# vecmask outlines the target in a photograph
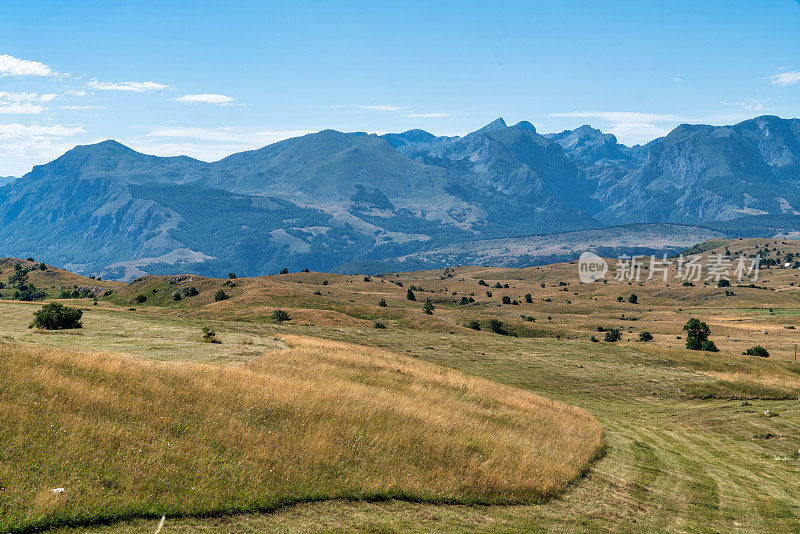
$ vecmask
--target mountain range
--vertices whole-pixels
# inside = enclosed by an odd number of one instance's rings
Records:
[[[250,276],[277,272],[280,268],[334,271],[374,271],[388,265],[398,268],[413,257],[413,265],[433,267],[470,260],[514,264],[540,261],[480,252],[481,242],[496,249],[496,239],[531,241],[524,236],[601,229],[613,237],[616,225],[648,223],[640,243],[625,242],[636,249],[657,249],[646,245],[661,225],[664,236],[673,234],[677,225],[703,228],[704,232],[682,231],[680,235],[762,236],[787,235],[800,231],[800,120],[762,116],[730,126],[683,125],[644,146],[625,147],[612,135],[587,126],[554,134],[541,134],[527,121],[509,126],[501,118],[463,137],[438,137],[422,130],[382,135],[325,130],[208,163],[187,157],[159,157],[142,154],[112,140],[78,147],[16,179],[0,179],[0,255],[30,256],[83,273],[118,279],[179,271],[218,275],[231,271]]]

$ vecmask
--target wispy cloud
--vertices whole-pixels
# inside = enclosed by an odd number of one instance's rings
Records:
[[[86,85],[93,89],[105,91],[124,91],[141,93],[144,92],[156,91],[169,88],[170,86],[149,81],[141,82],[130,81],[122,82],[100,82],[96,80],[92,80]]]
[[[186,95],[174,99],[178,102],[189,104],[205,103],[212,104],[218,104],[223,105],[228,104],[234,101],[232,97],[220,94],[215,94],[208,93],[204,94]]]
[[[629,143],[643,143],[665,135],[676,125],[681,122],[688,122],[679,116],[668,114],[661,114],[634,112],[595,112],[579,111],[581,112],[557,113],[550,116],[559,117],[589,119],[598,119],[609,124],[603,128],[618,137],[621,141]]]
[[[58,106],[58,109],[78,111],[101,109],[101,106],[89,105],[66,105],[64,106]]]
[[[25,60],[17,58],[7,54],[0,54],[0,77],[5,76],[48,76],[57,74],[47,65],[38,61]]]
[[[147,134],[148,137],[180,138],[207,141],[232,143],[262,146],[285,139],[305,135],[313,132],[309,130],[263,131],[248,131],[232,127],[211,128],[179,127],[159,127],[154,129]]]
[[[800,82],[800,71],[796,71],[784,70],[773,75],[767,78],[771,80],[772,84],[780,86],[789,86]]]
[[[394,106],[386,105],[359,105],[358,107],[362,109],[370,110],[375,111],[400,111],[406,109],[403,107]]]
[[[82,89],[78,90],[68,90],[64,93],[68,96],[85,96],[89,93],[88,92]]]
[[[173,126],[155,127],[143,138],[126,140],[126,144],[144,153],[166,156],[185,155],[206,161],[214,161],[236,152],[255,149],[286,139],[312,133],[311,130],[261,131],[250,131],[232,127],[206,128]]]
[[[454,116],[456,114],[450,113],[410,113],[402,115],[405,117],[414,118],[441,118]]]
[[[45,125],[33,123],[29,124],[11,123],[9,124],[0,124],[0,151],[3,155],[4,173],[11,173],[20,176],[29,170],[32,165],[53,159],[71,148],[75,145],[74,136],[85,132],[83,127],[58,124]]]
[[[38,114],[48,109],[47,107],[41,104],[48,103],[57,98],[57,94],[44,94],[25,92],[0,92],[0,114]]]

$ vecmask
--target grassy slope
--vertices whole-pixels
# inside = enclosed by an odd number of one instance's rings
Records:
[[[0,531],[62,522],[107,520],[142,515],[213,514],[270,509],[290,502],[334,498],[402,498],[417,501],[475,503],[535,502],[550,496],[580,474],[602,448],[602,429],[587,412],[502,385],[389,352],[303,336],[283,336],[289,347],[260,354],[239,366],[141,359],[142,355],[162,360],[161,351],[146,352],[142,335],[130,348],[139,358],[16,343],[0,345],[0,442],[4,443],[0,472],[4,487],[0,507]],[[87,310],[85,331],[38,334],[44,343],[93,342],[96,349],[113,346],[106,332],[127,326],[126,316],[99,308]],[[32,305],[0,303],[5,317],[17,318],[34,309]],[[225,331],[222,345],[206,345],[208,352],[223,351],[238,338],[249,339],[244,333]],[[38,335],[26,333],[22,322],[5,323],[6,336],[30,339]],[[175,320],[163,319],[168,335],[180,339],[184,334]],[[195,353],[189,344],[186,358],[225,361]],[[66,487],[64,495],[51,494],[53,487]]]
[[[386,276],[385,281],[313,273],[251,279],[262,287],[248,291],[245,279],[230,301],[142,307],[133,315],[215,324],[227,335],[271,336],[291,332],[385,348],[583,406],[598,418],[605,429],[608,452],[583,479],[562,496],[542,506],[478,507],[447,507],[402,503],[354,503],[337,501],[289,508],[270,515],[246,515],[223,519],[168,520],[163,532],[206,532],[429,531],[713,531],[786,532],[800,529],[800,465],[793,455],[800,445],[800,414],[795,401],[768,400],[777,396],[797,397],[797,367],[791,360],[798,333],[787,326],[800,326],[798,270],[765,270],[758,285],[769,289],[735,288],[733,297],[710,284],[692,287],[652,282],[640,286],[617,283],[577,285],[574,264],[520,270],[472,267]],[[690,316],[708,321],[721,354],[693,353],[682,348],[681,327]],[[485,323],[493,316],[532,338],[511,338],[467,330],[457,325],[473,318]],[[404,293],[411,283],[424,287],[417,300],[430,296],[438,303],[433,318],[420,314],[421,302],[406,302]],[[586,341],[598,325],[623,328],[623,342],[613,345]],[[144,521],[100,527],[91,532],[137,532],[154,529],[156,522]],[[288,309],[294,320],[283,326],[261,324],[277,305]],[[773,356],[768,360],[741,356],[742,349],[757,344],[765,345]],[[730,251],[762,249],[767,240],[728,241]],[[500,295],[520,299],[527,291],[534,295],[533,304],[498,306]],[[630,343],[643,329],[655,333],[655,344]],[[769,240],[770,248],[794,250],[799,242]],[[473,293],[478,303],[464,308],[455,304],[461,296]],[[509,290],[477,286],[481,277],[492,285],[498,281],[510,284]],[[640,297],[637,306],[615,299],[634,292]],[[346,320],[314,323],[333,311]],[[371,329],[373,319],[384,320],[388,330]],[[382,296],[390,303],[387,309],[376,306]],[[536,317],[535,323],[521,321],[520,314]],[[767,407],[778,416],[764,418]],[[730,400],[726,397],[748,397],[750,401]],[[223,322],[231,316],[245,322]],[[387,281],[402,281],[403,289]]]

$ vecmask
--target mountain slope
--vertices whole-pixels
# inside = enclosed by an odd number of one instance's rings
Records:
[[[471,241],[594,229],[626,223],[667,223],[714,226],[731,235],[794,235],[800,227],[800,120],[765,116],[730,126],[684,125],[643,147],[625,147],[614,136],[586,126],[556,134],[540,135],[529,121],[509,126],[501,118],[463,137],[438,137],[419,129],[382,136],[326,130],[233,155],[211,164],[183,156],[165,158],[142,154],[112,140],[78,147],[0,188],[0,254],[32,256],[88,274],[128,279],[147,273],[168,273],[177,269],[202,274],[267,274],[283,269],[345,270],[402,258],[433,258],[440,262],[450,261],[448,247],[467,249]],[[536,255],[522,252],[516,264],[533,261]],[[459,256],[480,261],[495,255]]]

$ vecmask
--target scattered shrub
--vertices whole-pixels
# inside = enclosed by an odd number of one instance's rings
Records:
[[[613,328],[606,331],[604,341],[607,342],[618,342],[621,338],[621,333],[619,329],[613,329]]]
[[[271,317],[274,322],[278,324],[283,324],[281,323],[291,320],[289,315],[285,310],[275,309]]]
[[[642,342],[650,342],[654,339],[652,335],[649,331],[644,331],[639,334],[639,341]]]
[[[279,274],[288,274],[288,272],[289,272],[287,268],[282,268]]]
[[[230,298],[228,294],[221,288],[216,291],[214,298],[215,302],[226,300]]]
[[[386,325],[380,322],[375,322],[374,324],[374,328],[377,329],[386,329]]]
[[[530,293],[526,293],[528,294],[525,294],[524,299],[526,303],[532,303],[532,296]]]
[[[412,301],[416,301],[416,298],[414,293],[410,287],[407,291],[407,295],[406,296],[407,300]]]
[[[488,287],[488,283],[484,281],[486,280],[481,279],[480,281],[479,279],[478,285],[483,286],[484,286]]]
[[[495,333],[502,335],[508,335],[508,333],[503,327],[503,322],[497,319],[492,319],[489,324],[490,330]]]
[[[761,346],[755,346],[750,348],[749,348],[742,353],[745,355],[757,356],[766,358],[770,356],[768,350]]]
[[[382,307],[387,307],[387,303],[385,299],[383,298],[381,298],[379,302],[379,306]]]
[[[481,329],[480,323],[478,321],[472,320],[474,321],[471,321],[465,325],[466,327],[471,329],[480,331]]]
[[[215,343],[217,344],[222,342],[218,339],[215,332],[211,327],[202,327],[202,341],[209,343]]]
[[[720,279],[717,283],[717,285],[719,288],[730,287],[730,281],[726,279]]]
[[[510,297],[506,296],[503,296],[501,300],[502,304],[511,304],[511,300]]]
[[[628,302],[632,304],[637,304],[638,302],[638,298],[636,294],[631,294],[628,298]]]
[[[432,315],[435,308],[430,298],[427,298],[424,304],[423,305],[423,311],[425,314]]]
[[[147,301],[148,297],[147,296],[143,294],[138,294],[134,299],[135,302],[141,304]]]
[[[237,275],[235,273],[231,272],[228,274],[229,279],[236,279],[237,277]]]
[[[28,328],[42,328],[48,330],[75,329],[82,328],[82,324],[80,320],[83,314],[82,310],[65,306],[59,303],[52,303],[45,305],[34,313],[34,319]]]
[[[599,342],[599,341],[593,334],[590,338],[590,341],[594,343]]]

